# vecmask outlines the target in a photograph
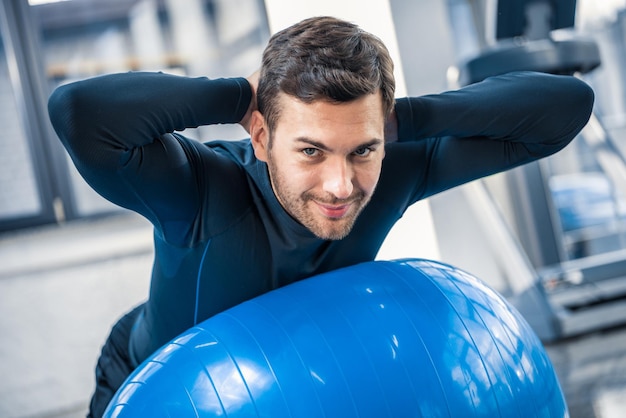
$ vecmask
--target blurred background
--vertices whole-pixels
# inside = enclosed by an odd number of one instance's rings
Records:
[[[623,417],[626,410],[626,74],[626,0],[363,0],[357,1],[213,0],[2,0],[0,7],[0,157],[0,377],[0,418],[84,417],[93,386],[93,370],[101,346],[116,319],[147,296],[152,255],[150,226],[146,221],[105,201],[88,187],[74,169],[48,122],[46,105],[49,94],[61,84],[106,73],[130,71],[161,71],[190,76],[226,77],[250,75],[259,65],[261,53],[271,33],[307,16],[327,14],[348,19],[383,38],[395,59],[399,96],[435,93],[480,81],[487,76],[515,70],[535,70],[581,77],[596,90],[596,106],[589,124],[567,149],[553,157],[446,192],[413,207],[391,233],[378,258],[420,257],[441,260],[472,272],[500,292],[520,310],[546,345],[564,389],[572,417]],[[236,126],[219,125],[184,132],[199,141],[245,138],[245,132]]]

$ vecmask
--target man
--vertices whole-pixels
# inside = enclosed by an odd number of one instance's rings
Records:
[[[381,41],[350,23],[328,17],[310,18],[274,35],[265,50],[260,74],[248,78],[226,79],[187,78],[157,73],[131,73],[102,76],[60,87],[50,98],[49,109],[54,127],[80,172],[95,190],[114,203],[138,212],[154,223],[155,257],[149,299],[117,323],[103,348],[97,369],[97,384],[90,415],[99,417],[117,388],[134,368],[155,350],[186,329],[219,312],[275,288],[323,272],[374,259],[388,231],[411,204],[448,188],[547,156],[565,147],[587,122],[594,95],[587,85],[572,77],[519,72],[493,78],[458,91],[394,101],[393,63]],[[216,123],[240,123],[250,132],[251,140],[197,143],[174,131]]]

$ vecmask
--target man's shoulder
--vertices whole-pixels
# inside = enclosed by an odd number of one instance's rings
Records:
[[[267,177],[267,170],[264,163],[256,158],[250,138],[238,140],[215,140],[203,143],[202,146],[209,152],[220,157],[221,162],[213,161],[218,166],[223,166],[236,167],[236,171],[244,175],[248,184],[255,183],[257,188],[263,188],[270,183]]]
[[[244,165],[245,165],[257,162],[250,139],[249,139],[235,140],[215,140],[203,143],[204,146],[214,151],[218,154],[236,161]]]

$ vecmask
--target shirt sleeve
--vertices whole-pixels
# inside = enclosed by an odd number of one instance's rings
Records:
[[[427,162],[427,166],[418,172],[425,178],[420,181],[420,195],[416,198],[423,198],[466,182],[512,168],[552,154],[565,147],[586,125],[593,107],[594,92],[587,84],[575,77],[528,72],[516,72],[490,78],[458,90],[432,95],[399,99],[395,102],[398,121],[398,143],[419,142],[420,156],[425,156],[419,163]]]
[[[199,165],[206,165],[206,153],[201,146],[174,132],[203,125],[226,123],[235,123],[241,120],[248,108],[252,93],[249,85],[244,78],[223,79],[191,78],[159,73],[131,72],[96,77],[62,86],[56,89],[49,99],[48,108],[52,125],[80,173],[97,192],[112,202],[140,213],[156,224],[167,218],[177,217],[174,222],[188,222],[198,211],[201,200],[198,193],[202,174]],[[223,162],[216,160],[215,171],[224,166]],[[211,175],[211,166],[203,174]]]

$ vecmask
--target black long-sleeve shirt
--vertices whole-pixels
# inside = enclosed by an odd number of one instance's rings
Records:
[[[221,311],[277,287],[327,271],[374,259],[389,230],[411,204],[454,186],[547,156],[565,147],[586,124],[593,106],[593,91],[577,78],[524,72],[494,77],[459,90],[420,97],[397,99],[395,109],[398,120],[398,142],[388,143],[380,179],[374,194],[347,237],[336,242],[317,238],[283,209],[271,189],[266,164],[256,159],[249,140],[200,143],[174,131],[210,124],[238,122],[248,110],[252,92],[245,78],[225,79],[188,78],[157,73],[128,73],[97,77],[58,88],[48,101],[52,123],[81,174],[94,189],[112,202],[142,214],[154,224],[155,256],[149,299],[131,338],[132,354],[137,363],[184,330]]]

